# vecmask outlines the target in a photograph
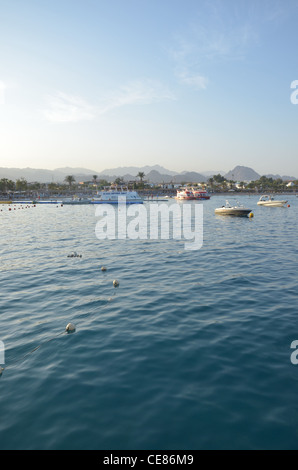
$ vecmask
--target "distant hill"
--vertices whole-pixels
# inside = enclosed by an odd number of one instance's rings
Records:
[[[184,172],[179,175],[175,176],[175,182],[179,183],[188,182],[198,183],[202,182],[206,182],[208,178],[205,176],[199,173],[195,172]]]
[[[161,174],[164,174],[173,176],[179,173],[166,169],[159,165],[154,165],[154,166],[132,167],[119,167],[111,169],[106,169],[98,174],[101,178],[102,175],[106,175],[120,177],[126,176],[128,174],[135,178],[138,173],[143,171],[146,175],[152,171],[155,171]]]
[[[274,179],[282,179],[284,181],[294,181],[298,178],[296,178],[292,176],[285,176],[287,175],[283,176],[270,174],[266,174],[268,175],[264,175],[269,178],[270,178],[270,177]]]
[[[257,180],[262,176],[260,175],[252,169],[248,167],[242,166],[236,166],[235,168],[224,175],[223,176],[227,179],[225,180],[230,180],[242,182],[256,181]]]
[[[177,178],[169,174],[162,174],[158,171],[154,170],[151,170],[147,175],[146,173],[145,179],[150,183],[156,183],[154,184],[161,183],[169,183],[175,179]]]
[[[214,171],[207,171],[201,172],[202,175],[208,177],[208,179],[213,176],[219,174],[224,175],[225,173],[224,171],[214,170],[216,171],[212,170]]]
[[[54,170],[54,172],[61,173],[66,174],[64,175],[77,174],[89,174],[96,175],[98,174],[96,171],[84,168],[76,168],[68,167],[64,167],[62,168],[58,168]]]
[[[0,168],[0,179],[5,178],[10,179],[14,181],[18,179],[23,178],[30,182],[34,182],[49,183],[53,182],[62,183],[64,180],[66,175],[73,175],[78,183],[80,181],[85,181],[92,180],[93,175],[97,174],[97,172],[91,170],[80,168],[64,168],[52,170],[39,169],[25,168]]]
[[[237,166],[232,170],[230,171],[226,174],[223,176],[228,180],[239,181],[239,182],[243,181],[244,182],[255,181],[259,179],[262,175],[259,174],[252,169],[248,167],[242,166]],[[269,178],[277,179],[281,179],[284,181],[293,181],[298,179],[292,176],[284,176],[269,174],[267,174],[263,176],[265,176]]]
[[[63,183],[66,175],[73,175],[77,183],[78,182],[92,181],[93,175],[97,175],[98,180],[103,179],[109,182],[113,182],[118,177],[122,178],[126,181],[138,180],[137,174],[142,171],[145,175],[144,180],[154,184],[171,182],[178,183],[190,182],[195,183],[206,182],[210,176],[220,173],[228,180],[241,181],[245,182],[258,180],[261,176],[252,169],[244,166],[237,166],[232,170],[225,174],[218,172],[206,172],[202,173],[187,171],[179,173],[168,170],[158,165],[153,166],[133,167],[121,167],[100,172],[91,169],[66,167],[53,170],[26,168],[0,168],[0,179],[5,178],[15,181],[20,178],[24,178],[30,183],[34,182],[49,183],[54,182],[59,183]],[[274,179],[281,178],[285,181],[297,180],[297,178],[288,176],[270,175],[265,175]]]

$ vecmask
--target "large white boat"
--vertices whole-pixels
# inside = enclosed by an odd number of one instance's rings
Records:
[[[262,206],[277,207],[284,207],[287,203],[289,201],[285,200],[277,200],[273,198],[275,197],[268,195],[262,195],[260,199],[257,204]]]
[[[178,200],[194,200],[195,198],[192,191],[186,188],[182,188],[178,190],[177,189],[177,194],[175,198]]]
[[[215,215],[232,216],[243,217],[247,216],[252,212],[251,209],[245,208],[245,207],[241,205],[237,205],[233,206],[227,201],[226,200],[226,205],[219,208],[215,209]]]
[[[209,200],[210,198],[210,196],[205,189],[198,189],[192,188],[192,192],[194,196],[195,199],[200,200]]]
[[[90,204],[116,204],[120,203],[133,204],[143,204],[143,200],[136,191],[131,191],[127,189],[129,188],[123,187],[118,188],[113,187],[97,192],[97,196],[91,199]]]

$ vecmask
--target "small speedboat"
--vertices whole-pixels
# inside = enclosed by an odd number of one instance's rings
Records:
[[[287,203],[289,201],[285,200],[277,200],[272,196],[267,195],[263,195],[260,199],[257,204],[262,206],[275,207],[284,207]]]
[[[237,205],[233,206],[227,201],[226,200],[226,205],[219,208],[215,209],[215,214],[217,215],[232,216],[243,217],[247,216],[251,213],[251,209],[245,208],[245,207],[241,205]]]

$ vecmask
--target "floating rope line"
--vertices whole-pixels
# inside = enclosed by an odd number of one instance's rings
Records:
[[[14,361],[10,364],[7,366],[1,367],[0,365],[0,378],[5,370],[9,368],[13,367],[23,361],[32,354],[44,345],[54,340],[63,335],[67,334],[71,334],[75,332],[76,330],[76,326],[72,323],[68,323],[64,331],[57,334],[49,339],[44,341],[23,356],[19,359]],[[116,289],[119,285],[119,281],[115,280],[113,282],[114,290],[113,295],[107,299],[106,304],[102,307],[101,311],[102,310],[108,306],[110,301],[112,300],[112,297],[116,295]]]
[[[62,332],[61,332],[49,339],[43,342],[33,349],[27,353],[22,357],[19,359],[14,361],[10,364],[8,366],[0,367],[0,378],[6,368],[7,369],[13,367],[19,363],[23,361],[34,352],[40,348],[45,344],[50,342],[62,335],[66,334],[69,332],[66,330]]]

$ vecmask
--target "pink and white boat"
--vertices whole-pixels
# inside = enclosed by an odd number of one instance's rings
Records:
[[[194,200],[195,198],[192,191],[186,188],[182,188],[178,190],[177,189],[177,194],[176,199],[181,200]]]
[[[210,199],[211,196],[209,195],[205,189],[196,189],[192,188],[192,192],[195,198],[195,199],[200,200],[206,200]]]

